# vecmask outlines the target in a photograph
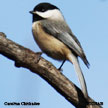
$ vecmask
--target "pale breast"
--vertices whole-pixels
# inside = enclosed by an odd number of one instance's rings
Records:
[[[39,22],[35,22],[32,26],[32,30],[34,37],[34,38],[36,41],[36,42],[42,51],[44,52],[49,56],[53,58],[58,60],[62,60],[66,59],[67,54],[72,52],[67,48],[67,46],[60,41],[54,37],[44,32],[41,26],[41,23]]]

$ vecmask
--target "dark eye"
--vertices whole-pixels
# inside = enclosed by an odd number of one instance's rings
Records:
[[[44,7],[43,9],[41,9],[42,12],[46,12],[45,11]]]

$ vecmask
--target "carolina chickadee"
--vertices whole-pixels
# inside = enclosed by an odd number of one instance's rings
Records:
[[[63,16],[59,8],[49,3],[40,3],[33,9],[34,10],[29,12],[32,14],[33,14],[33,19],[32,30],[34,38],[36,42],[42,51],[54,59],[58,60],[62,60],[63,62],[61,66],[64,64],[65,60],[67,60],[71,62],[74,66],[75,70],[77,74],[81,85],[82,91],[85,97],[87,98],[88,96],[88,94],[85,80],[79,64],[78,57],[80,57],[83,61],[87,67],[89,67],[89,63],[85,55],[80,43],[71,30],[65,21]]]

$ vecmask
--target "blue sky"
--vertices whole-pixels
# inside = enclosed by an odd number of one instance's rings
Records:
[[[8,38],[36,52],[40,51],[40,50],[33,39],[32,33],[31,31],[32,21],[32,17],[30,13],[29,15],[29,11],[33,9],[35,5],[36,5],[41,2],[49,2],[53,4],[54,4],[60,8],[68,24],[81,43],[82,46],[90,63],[90,69],[87,69],[83,62],[79,59],[87,84],[89,94],[95,101],[100,102],[104,102],[103,108],[107,108],[108,107],[107,103],[108,93],[107,94],[108,88],[108,67],[107,69],[108,63],[108,27],[108,1],[106,0],[84,0],[80,1],[76,0],[71,0],[67,2],[67,0],[62,1],[54,0],[55,1],[49,0],[22,0],[17,1],[13,0],[1,0],[0,3],[0,31],[6,33],[7,37]],[[51,87],[47,82],[42,79],[37,75],[32,73],[28,70],[23,68],[16,68],[13,61],[9,60],[1,55],[0,56],[0,106],[1,108],[5,108],[4,102],[23,102],[21,101],[30,102],[40,102],[40,106],[36,106],[36,108],[60,108],[58,107],[67,108],[65,107],[71,108],[75,108]],[[80,87],[77,77],[73,68],[72,64],[68,62],[66,62],[63,67],[63,74],[64,74],[73,82],[78,86]],[[59,67],[61,63],[50,58],[43,54],[42,56],[46,59],[50,61],[57,67]],[[24,108],[24,106],[19,106],[19,108]],[[28,108],[32,108],[33,106],[29,107],[28,105]],[[11,108],[12,106],[8,107]]]

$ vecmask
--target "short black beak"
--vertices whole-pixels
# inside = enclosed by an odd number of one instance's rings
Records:
[[[29,13],[34,14],[34,12],[33,11],[29,11]]]

